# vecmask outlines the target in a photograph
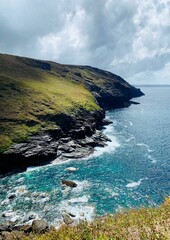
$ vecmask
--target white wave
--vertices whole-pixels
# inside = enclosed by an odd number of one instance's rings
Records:
[[[85,202],[71,202],[67,200],[63,200],[58,206],[58,210],[60,214],[58,215],[58,219],[55,220],[56,224],[58,225],[61,221],[61,217],[63,213],[70,213],[74,215],[76,216],[73,219],[75,224],[83,220],[91,221],[94,218],[95,214],[95,207],[91,205],[87,205],[87,203]],[[85,196],[83,196],[84,200],[86,198]],[[88,195],[87,197],[88,198]],[[58,224],[57,223],[58,221]]]
[[[118,205],[117,209],[114,211],[117,213],[123,212],[124,208],[122,207],[124,206]]]
[[[22,223],[26,221],[26,213],[21,211],[16,211],[11,210],[3,212],[3,215],[6,220],[11,221],[17,223]]]
[[[37,166],[39,167],[29,167],[25,170],[28,172],[34,171],[35,170],[39,170],[37,169],[42,168],[42,166]]]
[[[149,158],[147,159],[150,159],[152,163],[156,163],[157,161],[154,157],[149,154],[145,155]]]
[[[49,201],[50,195],[49,197],[49,193],[45,192],[32,192],[31,195],[32,202],[35,203],[39,202],[40,204],[45,202]]]
[[[90,196],[84,195],[84,196],[76,198],[72,198],[67,201],[70,203],[87,203],[89,200]]]
[[[134,124],[130,121],[129,120],[129,125],[132,126]]]
[[[135,136],[131,135],[129,138],[125,139],[125,142],[129,142],[135,139]]]
[[[16,182],[16,183],[20,183],[24,181],[24,177],[21,177],[17,179]]]
[[[20,185],[22,186],[16,187],[14,189],[16,194],[19,195],[23,195],[27,193],[28,193],[27,187],[24,185]]]
[[[147,144],[143,143],[137,143],[136,145],[140,147],[145,147],[146,148],[148,152],[154,152],[154,150],[150,149],[150,148]]]
[[[136,182],[131,182],[126,185],[127,188],[134,188],[139,186],[143,180],[147,179],[148,178],[143,178],[138,181]]]
[[[64,198],[66,198],[70,196],[70,194],[75,194],[76,196],[80,194],[79,193],[83,192],[85,189],[89,189],[90,188],[90,184],[89,182],[85,180],[86,181],[81,181],[73,180],[77,185],[77,187],[75,188],[71,188],[68,186],[63,186],[63,188],[61,190],[63,197]]]
[[[120,195],[118,193],[109,188],[105,188],[106,192],[108,193],[113,197],[118,197]]]
[[[77,184],[77,187],[72,189],[72,193],[78,193],[84,191],[85,189],[89,189],[91,184],[86,180],[84,181],[80,181],[74,180],[76,181],[72,180]]]
[[[120,143],[117,138],[114,134],[114,128],[112,124],[109,125],[104,128],[103,133],[111,140],[110,142],[106,142],[107,145],[104,147],[95,147],[94,152],[94,153],[89,156],[83,159],[90,159],[95,157],[95,158],[100,156],[105,153],[114,152],[116,149],[117,148],[121,146]]]

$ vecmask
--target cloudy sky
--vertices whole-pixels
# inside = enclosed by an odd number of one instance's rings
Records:
[[[170,84],[170,0],[47,0],[0,0],[0,52],[43,59],[53,60],[61,63],[89,65],[108,70],[123,77],[131,83],[140,84],[146,83],[163,84]]]

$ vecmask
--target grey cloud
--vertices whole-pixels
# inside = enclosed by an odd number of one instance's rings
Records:
[[[164,66],[170,62],[170,0],[164,0],[160,1],[154,0],[143,1],[133,0],[100,0],[96,1],[84,0],[74,0],[70,1],[66,0],[0,0],[0,51],[4,53],[19,54],[19,55],[52,60],[63,63],[76,64],[86,64],[109,70],[126,78],[133,83],[141,81],[141,78],[149,74],[153,75],[154,72],[161,72],[166,69],[166,79],[161,80],[167,83],[167,67]]]

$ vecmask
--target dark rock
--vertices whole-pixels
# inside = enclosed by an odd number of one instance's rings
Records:
[[[88,145],[94,147],[95,146],[95,142],[93,138],[86,137],[86,138],[80,141],[79,140],[79,144],[84,145]]]
[[[9,199],[11,200],[15,198],[17,196],[15,195],[17,194],[13,193],[9,195],[8,198]]]
[[[35,61],[30,61],[29,64],[27,60],[27,65],[31,65],[30,66],[35,68],[39,68],[43,70],[47,70],[50,71],[51,70],[51,66],[50,63],[44,61],[38,60],[33,60]]]
[[[53,139],[59,139],[63,136],[63,132],[61,128],[57,128],[49,130],[48,131],[48,132]]]
[[[66,145],[59,145],[58,150],[62,151],[63,152],[69,153],[74,151],[74,148],[70,147],[71,146],[64,144]]]
[[[14,227],[15,223],[11,221],[6,222],[5,224],[1,224],[0,227],[0,232],[5,231],[12,231],[12,230]]]
[[[88,125],[84,125],[85,129],[86,136],[92,136],[92,135],[94,132],[94,128],[91,127],[93,126]]]
[[[111,120],[107,119],[103,119],[102,124],[103,125],[109,125],[113,123]]]
[[[141,103],[133,101],[129,101],[130,104],[139,105]]]
[[[61,142],[66,143],[70,141],[71,141],[71,137],[68,137],[64,138],[60,138],[60,140]]]
[[[70,132],[73,137],[77,139],[85,138],[85,134],[86,136],[85,132],[85,128],[84,127],[80,127],[82,128],[71,130]]]
[[[75,72],[74,74],[77,76],[82,78],[82,76],[80,72]]]
[[[77,184],[75,182],[67,180],[63,180],[61,181],[62,183],[63,184],[72,188],[78,187],[77,186]]]
[[[32,231],[36,233],[44,233],[48,231],[49,229],[49,225],[43,220],[34,220],[32,223]]]

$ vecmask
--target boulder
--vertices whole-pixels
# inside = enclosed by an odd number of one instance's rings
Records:
[[[68,225],[73,223],[74,221],[69,214],[64,213],[62,216],[63,218],[64,223]]]
[[[5,231],[4,230],[1,234],[2,240],[14,240],[15,239],[13,234],[9,232]]]
[[[34,220],[32,223],[32,231],[38,233],[44,233],[48,231],[49,229],[49,225],[43,220]]]
[[[77,186],[77,184],[75,182],[67,180],[62,180],[62,184],[66,185],[72,188],[78,187]]]

